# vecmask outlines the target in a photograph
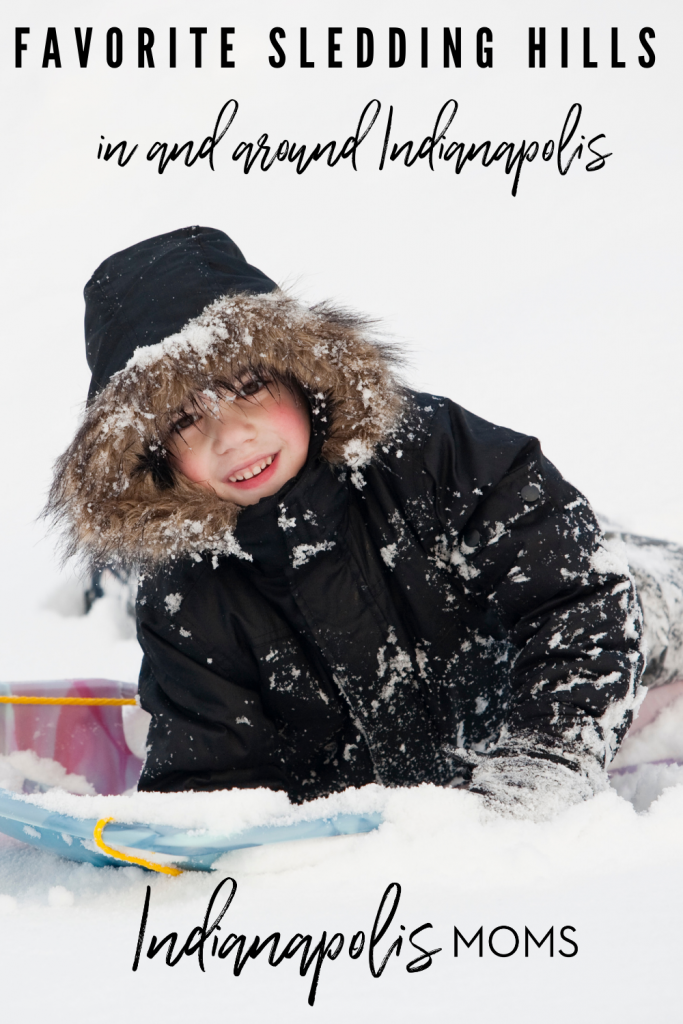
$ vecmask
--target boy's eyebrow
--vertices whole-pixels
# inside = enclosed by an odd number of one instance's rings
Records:
[[[207,388],[198,393],[187,396],[181,405],[177,406],[170,414],[170,418],[171,422],[175,422],[183,417],[194,413],[201,414],[205,412],[217,412],[219,402],[226,399],[222,396]],[[234,396],[230,396],[230,400],[234,400]],[[205,397],[209,401],[204,401]]]
[[[234,403],[241,395],[241,389],[251,381],[258,380],[267,386],[274,382],[270,374],[263,370],[247,367],[235,374],[228,380],[220,381],[212,387],[208,386],[186,396],[182,404],[174,409],[168,416],[171,430],[182,417],[193,413],[217,415],[219,411],[219,402]]]

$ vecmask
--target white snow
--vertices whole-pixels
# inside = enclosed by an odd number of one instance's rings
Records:
[[[181,595],[177,593],[166,595],[165,603],[170,615],[174,615],[179,611],[182,601]]]
[[[359,439],[351,439],[344,447],[344,460],[349,466],[357,468],[365,465],[371,461],[373,453],[372,447],[365,442]]]
[[[335,545],[335,541],[324,541],[313,544],[303,543],[295,546],[292,550],[292,568],[298,568],[305,564],[312,557],[323,551],[331,550]]]
[[[296,525],[296,521],[295,517],[287,517],[286,510],[284,505],[280,505],[280,515],[278,518],[278,526],[285,532],[295,527]]]
[[[456,985],[459,998],[483,1008],[499,1005],[492,991],[503,985],[505,1000],[520,1000],[533,979],[534,999],[544,1004],[544,1015],[514,1012],[508,1019],[541,1022],[552,1005],[554,1021],[568,1024],[584,1003],[599,997],[606,972],[612,983],[612,1003],[625,1010],[620,1019],[644,1020],[648,1004],[675,994],[678,925],[676,915],[663,916],[657,908],[677,903],[682,844],[683,784],[667,789],[644,815],[611,790],[542,824],[490,817],[471,793],[428,786],[410,790],[350,792],[302,809],[291,809],[281,795],[265,791],[171,796],[163,813],[163,796],[132,797],[150,819],[165,814],[192,826],[280,821],[326,810],[384,808],[385,822],[376,833],[236,851],[221,858],[214,877],[189,872],[175,879],[150,875],[137,868],[99,869],[51,857],[10,840],[0,841],[0,912],[12,927],[0,930],[0,955],[6,968],[22,969],[23,936],[40,933],[39,947],[51,950],[40,962],[41,987],[32,993],[32,1004],[42,1006],[71,978],[78,1008],[96,1000],[107,985],[116,984],[116,1004],[125,999],[135,1020],[169,1000],[170,1020],[182,1022],[194,1001],[230,999],[231,1014],[253,1019],[277,1003],[279,1020],[296,1021],[305,1013],[309,982],[298,977],[296,963],[278,970],[254,961],[237,980],[226,963],[208,957],[204,975],[190,959],[175,971],[145,956],[152,934],[160,938],[175,929],[183,940],[202,919],[216,883],[231,876],[238,884],[221,938],[230,931],[263,937],[278,929],[286,940],[296,933],[343,933],[347,944],[359,929],[369,935],[383,893],[393,881],[403,886],[398,913],[380,948],[382,957],[391,942],[425,925],[423,948],[440,951],[422,977],[408,974],[405,966],[419,951],[407,946],[390,960],[383,979],[372,979],[366,957],[324,963],[315,1008],[327,1020],[370,1019],[386,1005],[401,1007],[397,1020],[414,1019],[426,1003],[431,1019],[444,1019]],[[569,925],[579,950],[575,961],[549,957],[547,949],[504,961],[491,954],[486,942],[481,961],[474,950],[453,957],[454,927],[470,939],[482,925],[485,937],[500,925],[537,936]],[[657,930],[639,956],[638,969],[647,972],[647,986],[630,989],[634,966],[630,956],[633,921],[656,923]],[[151,890],[149,922],[138,974],[131,971],[147,884]],[[105,1000],[99,1019],[115,1021],[114,1005]],[[126,798],[107,799],[102,812],[120,808]],[[69,801],[62,795],[53,802],[65,810]],[[564,995],[555,1003],[558,984]]]
[[[130,751],[141,760],[145,760],[147,735],[151,716],[139,706],[123,706],[121,710],[122,716],[122,723],[125,741]],[[213,659],[206,659],[209,663]]]
[[[669,759],[683,762],[683,696],[661,710],[658,716],[641,730],[627,737],[624,741],[611,766],[617,768],[641,764],[647,761],[663,761]]]
[[[58,787],[60,791],[83,795],[93,795],[96,791],[84,776],[68,773],[63,766],[53,759],[38,756],[31,750],[16,750],[7,755],[0,755],[0,787],[19,793],[22,792],[24,780],[28,780],[50,787]]]
[[[394,568],[397,555],[397,543],[393,543],[380,548],[380,554],[386,565],[390,568]]]

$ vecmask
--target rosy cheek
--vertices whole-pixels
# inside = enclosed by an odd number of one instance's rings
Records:
[[[281,402],[273,408],[271,415],[271,427],[289,446],[293,455],[305,461],[310,437],[310,425],[306,411],[299,406],[288,402]]]
[[[193,450],[187,448],[181,453],[174,455],[173,460],[176,467],[189,480],[196,483],[202,483],[208,478],[201,457]]]

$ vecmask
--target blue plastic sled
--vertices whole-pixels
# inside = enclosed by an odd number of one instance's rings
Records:
[[[56,761],[70,773],[84,776],[99,794],[121,794],[136,784],[142,763],[127,744],[120,706],[27,705],[0,703],[0,755],[11,755],[14,751],[31,750],[39,757]],[[156,825],[112,823],[104,827],[100,838],[106,846],[165,867],[176,866],[181,869],[210,870],[214,862],[227,851],[271,843],[361,833],[374,829],[382,822],[381,814],[372,813],[364,815],[345,814],[287,825],[254,828],[228,835]],[[54,813],[6,789],[0,788],[0,832],[22,841],[70,859],[102,866],[121,866],[126,862],[108,855],[98,847],[93,834],[98,821]],[[136,689],[135,685],[100,679],[0,683],[0,694],[5,697],[92,698],[133,699]],[[45,787],[26,779],[23,793],[40,793]]]
[[[345,814],[287,825],[255,827],[227,836],[194,829],[184,830],[172,826],[113,823],[105,827],[102,836],[105,843],[161,865],[170,865],[186,870],[211,870],[213,863],[227,851],[287,841],[364,833],[376,828],[382,823],[382,815],[377,812],[363,815]],[[106,855],[95,844],[93,835],[98,819],[82,819],[49,811],[5,789],[0,789],[0,831],[14,838],[69,859],[91,863],[97,866],[123,866],[125,862]]]

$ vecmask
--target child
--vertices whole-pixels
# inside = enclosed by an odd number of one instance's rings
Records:
[[[486,422],[444,398],[412,392],[399,384],[392,349],[372,338],[366,321],[326,305],[306,308],[284,294],[220,231],[192,226],[150,239],[106,259],[86,286],[86,343],[92,381],[84,422],[58,466],[48,508],[68,527],[70,552],[84,551],[96,565],[114,561],[138,570],[138,635],[144,653],[139,698],[152,717],[140,790],[172,791],[264,786],[284,790],[295,802],[366,783],[466,785],[506,812],[542,815],[588,797],[604,786],[604,770],[632,718],[642,668],[640,611],[628,568],[606,549],[588,503],[544,457],[536,440]]]

